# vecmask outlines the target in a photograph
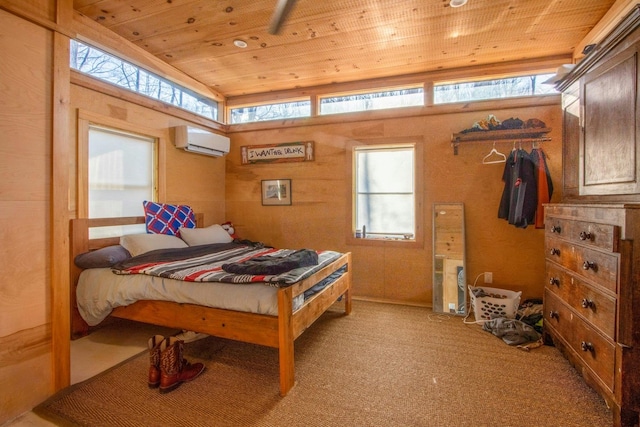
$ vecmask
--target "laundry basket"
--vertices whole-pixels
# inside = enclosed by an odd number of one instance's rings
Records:
[[[522,292],[518,292],[507,290],[482,286],[480,287],[469,286],[469,291],[470,299],[476,321],[481,321],[490,320],[496,318],[515,318],[520,302]],[[474,291],[480,289],[488,295],[476,297]]]

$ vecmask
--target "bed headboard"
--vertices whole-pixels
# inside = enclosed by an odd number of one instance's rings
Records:
[[[145,224],[145,216],[136,216],[134,217],[100,218],[78,218],[70,220],[70,282],[71,290],[70,294],[71,316],[71,335],[72,339],[87,335],[89,331],[89,327],[80,315],[77,309],[75,288],[80,274],[82,270],[75,265],[74,260],[77,255],[90,251],[113,245],[119,244],[120,236],[105,238],[89,239],[89,228],[94,227],[98,227],[128,225]],[[196,213],[196,227],[203,227],[204,213]]]

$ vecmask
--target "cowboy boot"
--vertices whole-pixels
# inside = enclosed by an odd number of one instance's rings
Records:
[[[160,356],[161,352],[160,347],[161,343],[165,340],[165,337],[161,335],[155,335],[148,340],[149,355],[149,359],[150,363],[148,377],[148,384],[149,388],[155,388],[159,387],[160,383]]]
[[[192,364],[186,361],[183,357],[183,352],[184,342],[174,337],[170,337],[161,342],[160,369],[160,393],[166,393],[172,391],[184,382],[190,381],[194,379],[204,371],[205,367],[202,363],[196,363]]]

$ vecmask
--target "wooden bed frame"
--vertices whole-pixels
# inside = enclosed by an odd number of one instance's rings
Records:
[[[177,329],[189,330],[229,339],[277,348],[279,352],[280,395],[284,397],[295,384],[294,369],[294,341],[342,295],[344,302],[344,310],[347,315],[351,313],[351,253],[345,253],[338,259],[307,278],[291,286],[278,289],[278,316],[273,316],[213,308],[189,304],[161,301],[143,300],[127,306],[114,309],[111,316]],[[71,334],[73,339],[88,334],[89,328],[78,312],[75,294],[75,290],[81,270],[73,262],[76,255],[92,250],[119,243],[119,238],[96,239],[88,240],[88,228],[116,225],[144,224],[144,217],[128,217],[124,218],[92,219],[72,219],[70,224],[71,270]],[[347,265],[347,272],[320,292],[307,300],[301,308],[293,312],[292,305],[293,298],[299,295],[344,265]],[[202,214],[196,214],[197,225],[202,226]]]

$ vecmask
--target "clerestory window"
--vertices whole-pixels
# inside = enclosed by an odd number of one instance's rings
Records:
[[[210,119],[218,120],[218,102],[196,92],[154,74],[144,69],[115,56],[102,51],[94,47],[71,39],[70,54],[70,67],[84,74],[128,90],[186,110]]]

